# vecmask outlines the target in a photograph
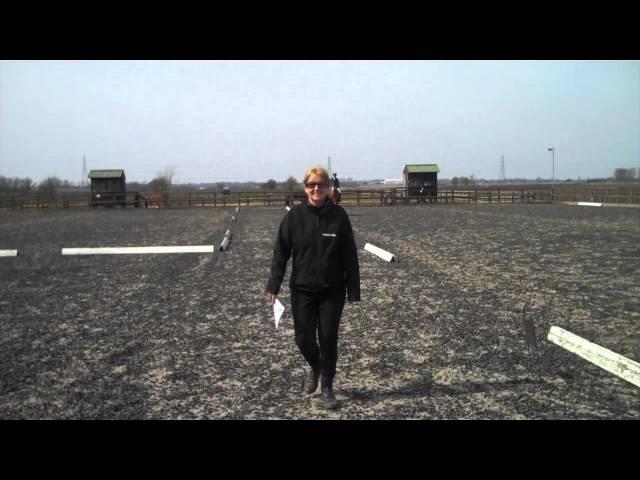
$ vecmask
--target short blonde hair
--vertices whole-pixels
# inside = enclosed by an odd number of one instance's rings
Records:
[[[305,171],[303,182],[306,183],[308,179],[311,175],[317,175],[323,178],[325,181],[329,182],[330,178],[329,174],[327,170],[324,166],[320,165],[316,165],[309,168]]]

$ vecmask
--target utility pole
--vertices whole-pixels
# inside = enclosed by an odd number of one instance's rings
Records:
[[[329,176],[331,179],[332,174],[331,159],[330,155],[328,158],[328,170]]]
[[[504,159],[504,155],[502,155],[501,164],[500,175],[500,179],[503,183],[506,179],[505,168]]]

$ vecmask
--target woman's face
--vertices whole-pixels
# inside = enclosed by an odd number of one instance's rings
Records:
[[[329,181],[318,175],[314,174],[310,175],[305,183],[305,189],[309,202],[313,205],[318,207],[323,205],[329,193]]]

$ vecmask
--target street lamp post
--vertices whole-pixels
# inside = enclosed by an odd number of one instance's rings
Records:
[[[554,160],[555,147],[551,147],[547,150],[552,152],[552,186],[554,185],[555,181],[555,158]]]
[[[555,160],[554,156],[555,152],[555,147],[551,147],[547,150],[552,152],[552,181],[551,198],[552,203],[553,201],[554,188],[555,180]]]

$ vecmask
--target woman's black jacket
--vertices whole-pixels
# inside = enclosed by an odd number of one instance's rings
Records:
[[[270,278],[267,285],[267,292],[278,294],[286,269],[287,260],[293,255],[290,288],[313,292],[346,289],[348,301],[360,301],[360,283],[357,251],[352,228],[347,214],[343,208],[327,199],[322,207],[315,207],[306,202],[291,209],[281,222],[275,243]]]

